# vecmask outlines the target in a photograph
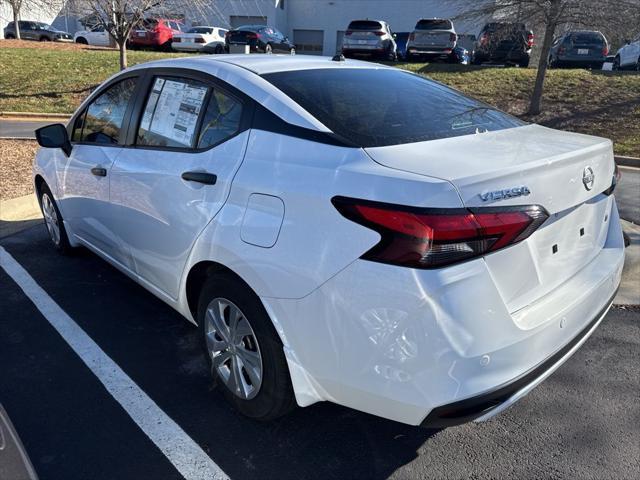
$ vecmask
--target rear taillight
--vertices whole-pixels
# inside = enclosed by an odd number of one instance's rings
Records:
[[[528,47],[532,47],[534,44],[534,35],[531,33],[530,32],[527,36],[527,45]]]
[[[560,55],[564,55],[566,51],[567,50],[563,47],[560,47],[558,50],[558,54]]]
[[[607,56],[609,53],[609,49],[606,45],[602,50],[602,54],[603,56]]]
[[[372,32],[377,36],[381,36],[385,35],[385,32],[381,31],[374,31],[376,32]]]
[[[457,35],[454,33],[450,33],[450,40],[451,42],[455,42],[457,39]]]
[[[380,241],[362,256],[363,259],[413,268],[426,269],[446,266],[490,253],[526,239],[548,218],[547,212],[539,206],[467,209],[430,209],[401,206],[335,196],[332,202],[341,214],[352,221],[376,231],[381,235]]]
[[[247,39],[255,39],[259,38],[259,35],[256,33],[247,33],[245,37]]]
[[[195,43],[206,43],[205,39],[201,38],[196,38],[195,41]]]
[[[480,45],[485,45],[488,41],[488,35],[485,33],[483,33],[480,37]]]
[[[409,39],[410,41],[414,41],[415,39],[415,33],[411,33],[409,37]]]
[[[347,30],[345,33],[345,36],[349,36],[352,35],[353,32],[351,30]]]

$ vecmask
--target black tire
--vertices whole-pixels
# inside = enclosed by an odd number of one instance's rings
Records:
[[[76,43],[86,45],[88,45],[88,41],[83,37],[79,37],[76,39]]]
[[[635,69],[636,71],[640,72],[640,57],[639,57],[636,62]]]
[[[614,61],[612,66],[612,70],[617,71],[621,70],[620,61],[620,57],[616,56],[614,59]]]
[[[480,57],[476,55],[475,54],[472,58],[472,62],[471,60],[472,65],[482,65],[483,61],[482,57]]]
[[[273,49],[271,44],[267,43],[265,46],[264,51],[265,49],[265,54],[271,54],[273,53]]]
[[[15,39],[15,35],[11,34],[6,34],[8,35],[4,38],[9,40],[11,39]]]
[[[203,345],[214,383],[221,388],[226,399],[243,415],[261,421],[269,421],[289,413],[296,405],[288,368],[281,341],[265,309],[257,295],[243,282],[234,276],[222,274],[211,277],[205,282],[199,298],[197,320]],[[241,310],[254,332],[262,360],[262,381],[257,394],[251,399],[240,398],[226,386],[213,366],[212,357],[207,346],[205,314],[210,303],[217,298],[223,298],[231,302]]]
[[[214,54],[223,54],[224,52],[224,50],[222,46],[218,44],[215,48],[214,50]]]
[[[49,37],[45,36],[41,36],[39,39],[40,42],[47,42],[51,40]]]
[[[530,61],[530,57],[526,56],[528,57],[526,57],[522,59],[518,62],[518,66],[521,68],[528,68],[529,66]]]
[[[38,199],[43,216],[45,219],[45,227],[49,235],[51,242],[56,250],[61,253],[66,255],[72,253],[73,249],[70,244],[61,213],[48,186],[44,182],[39,189]],[[45,206],[47,202],[47,197],[53,208],[55,215],[55,220],[59,229],[59,238],[57,239],[53,232],[49,222],[47,220],[47,216],[51,214],[45,212]]]

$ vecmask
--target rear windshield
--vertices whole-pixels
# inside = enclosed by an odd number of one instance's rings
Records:
[[[525,25],[521,23],[488,23],[484,28],[484,30],[489,32],[506,31],[512,32],[521,31],[525,31],[526,29]]]
[[[418,21],[415,28],[417,30],[449,30],[453,28],[451,21],[444,19],[423,19]]]
[[[596,44],[600,45],[604,44],[604,38],[600,33],[596,32],[585,32],[583,33],[572,33],[570,38],[573,43],[580,44]]]
[[[524,122],[438,83],[417,75],[394,69],[366,69],[334,68],[271,73],[263,76],[336,134],[362,147],[371,147],[393,145],[460,136],[521,126]]]
[[[208,27],[194,27],[190,29],[189,28],[188,33],[210,34],[214,33],[213,32],[213,29]]]
[[[379,30],[383,27],[379,22],[373,21],[353,21],[348,25],[348,30]]]

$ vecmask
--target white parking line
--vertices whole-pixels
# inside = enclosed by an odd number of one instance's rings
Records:
[[[13,257],[0,245],[0,265],[6,272],[20,287],[43,315],[95,375],[113,397],[124,409],[132,419],[184,477],[188,480],[217,479],[228,479],[228,477],[216,463],[164,412],[160,408],[82,329],[79,325],[60,308]]]

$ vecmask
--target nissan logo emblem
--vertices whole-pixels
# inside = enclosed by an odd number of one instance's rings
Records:
[[[587,191],[589,191],[593,188],[595,181],[595,176],[593,171],[591,167],[588,166],[584,168],[582,181]]]

